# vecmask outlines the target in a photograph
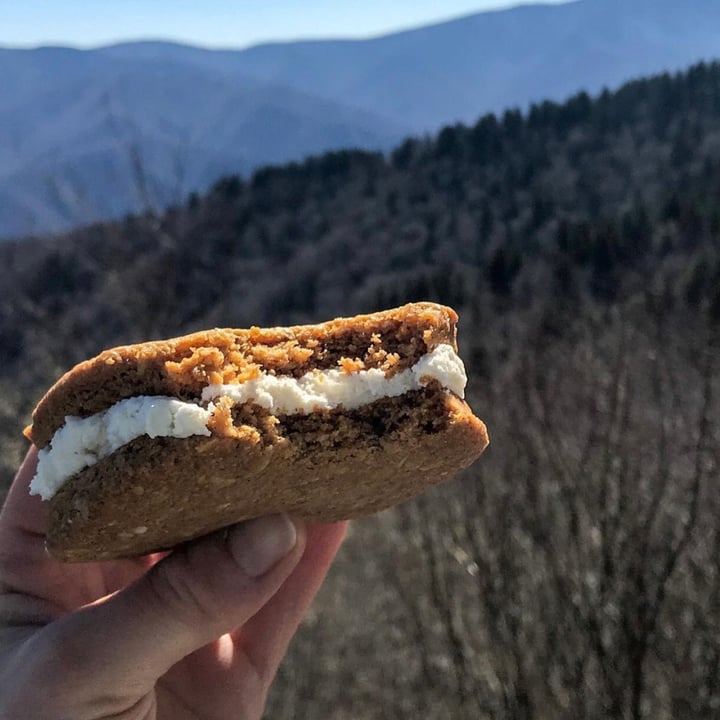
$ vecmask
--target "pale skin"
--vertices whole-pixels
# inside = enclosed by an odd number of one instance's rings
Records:
[[[245,523],[196,541],[174,552],[135,559],[98,563],[66,564],[49,557],[44,546],[47,505],[27,491],[36,463],[36,452],[31,449],[16,477],[0,515],[0,720],[258,720],[262,714],[268,689],[290,642],[318,590],[343,539],[347,523],[310,526],[281,515]]]

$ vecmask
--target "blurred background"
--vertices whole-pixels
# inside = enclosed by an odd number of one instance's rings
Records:
[[[325,586],[282,667],[267,707],[268,720],[447,718],[528,720],[709,718],[720,716],[720,380],[720,5],[702,0],[594,0],[518,5],[477,0],[364,3],[345,8],[325,0],[291,2],[107,2],[91,11],[79,1],[4,3],[0,49],[0,485],[5,491],[26,447],[20,433],[45,388],[74,364],[106,347],[217,326],[299,323],[430,299],[450,304],[460,312],[459,343],[470,376],[468,400],[489,427],[493,444],[480,461],[460,478],[394,510],[356,522]]]

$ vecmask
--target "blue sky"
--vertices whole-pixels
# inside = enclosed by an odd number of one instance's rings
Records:
[[[318,37],[363,37],[425,24],[473,12],[521,4],[523,0],[355,0],[341,3],[335,0],[97,0],[0,0],[0,46],[34,46],[44,44],[58,44],[85,47],[131,39],[171,39],[209,46],[242,47],[262,41]],[[555,3],[563,0],[544,0]]]

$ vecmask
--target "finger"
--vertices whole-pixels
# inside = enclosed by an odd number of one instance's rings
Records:
[[[305,528],[280,515],[254,520],[191,543],[162,560],[133,585],[98,603],[66,616],[46,628],[54,656],[50,663],[63,668],[62,676],[67,680],[68,669],[107,687],[114,683],[146,690],[174,664],[192,652],[242,625],[268,601],[290,574],[302,556],[305,543]]]
[[[30,483],[35,474],[37,466],[37,449],[31,445],[16,475],[7,495],[0,514],[0,532],[4,532],[6,527],[19,528],[27,534],[41,538],[44,544],[44,535],[47,522],[47,503],[42,502],[39,496],[30,494],[29,489]]]
[[[63,564],[51,557],[46,550],[45,534],[47,525],[48,503],[29,493],[29,486],[37,466],[37,448],[31,446],[10,488],[0,515],[0,586],[9,592],[16,594],[19,603],[21,596],[27,596],[22,602],[27,606],[33,605],[33,621],[40,621],[43,617],[47,621],[127,585],[142,575],[160,557],[154,556],[104,563]],[[8,598],[4,597],[0,602],[0,616],[6,617]]]
[[[272,599],[236,633],[238,643],[252,666],[268,686],[274,677],[290,642],[319,589],[344,539],[348,526],[347,522],[330,524],[320,524],[308,527],[305,552],[299,564]]]
[[[32,607],[29,617],[38,622],[43,616],[50,618],[62,611],[54,602],[44,600],[44,586],[48,584],[49,568],[53,563],[45,551],[45,530],[47,522],[47,509],[39,497],[29,495],[29,485],[37,467],[37,449],[33,446],[29,450],[13,481],[0,513],[0,588],[4,591],[0,600],[0,616],[5,623],[9,615],[19,622],[17,605]]]

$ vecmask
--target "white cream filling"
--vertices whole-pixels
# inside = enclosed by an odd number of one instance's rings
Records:
[[[348,373],[341,369],[310,372],[299,378],[261,373],[257,378],[240,384],[210,385],[203,389],[200,402],[207,403],[207,407],[166,397],[139,396],[119,401],[109,409],[86,418],[67,416],[64,424],[54,435],[49,446],[39,451],[37,472],[30,485],[30,493],[39,495],[45,500],[50,499],[68,478],[140,436],[185,438],[195,435],[207,436],[211,434],[207,426],[215,407],[212,401],[225,396],[237,403],[251,402],[278,414],[308,414],[314,411],[342,407],[352,409],[385,397],[395,397],[422,387],[432,380],[436,380],[446,389],[463,398],[467,379],[462,361],[451,346],[444,344],[425,355],[412,367],[387,378],[382,370],[372,369]]]

